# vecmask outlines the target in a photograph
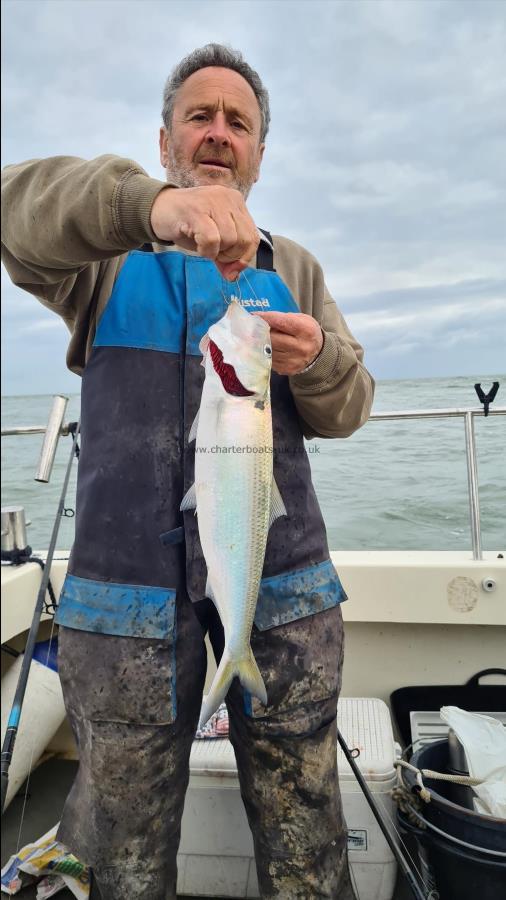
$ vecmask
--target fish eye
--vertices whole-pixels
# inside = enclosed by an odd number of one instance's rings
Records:
[[[272,349],[270,345],[265,345],[264,348],[264,352],[266,356],[272,356]]]

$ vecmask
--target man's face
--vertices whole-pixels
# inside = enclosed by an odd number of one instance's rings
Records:
[[[259,170],[264,148],[260,142],[261,116],[257,99],[248,82],[234,70],[218,67],[206,67],[194,73],[183,83],[176,96],[170,131],[160,129],[160,159],[169,180],[181,187],[190,187],[219,184],[238,189],[246,197],[259,176]]]

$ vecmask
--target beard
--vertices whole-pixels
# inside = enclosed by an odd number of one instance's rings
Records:
[[[208,186],[210,180],[221,183],[225,172],[230,173],[232,179],[227,181],[225,186],[238,189],[246,200],[256,179],[256,171],[241,177],[233,167],[224,171],[223,175],[219,170],[209,170],[205,175],[199,174],[196,168],[183,159],[182,155],[169,146],[168,151],[168,163],[166,167],[167,180],[180,188],[186,188]]]

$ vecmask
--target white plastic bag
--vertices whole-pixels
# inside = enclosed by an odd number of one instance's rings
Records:
[[[475,803],[476,812],[506,819],[506,729],[499,720],[489,716],[471,713],[454,706],[441,707],[440,714],[442,719],[453,729],[464,748],[470,776],[481,780],[483,783],[472,788],[476,794]]]

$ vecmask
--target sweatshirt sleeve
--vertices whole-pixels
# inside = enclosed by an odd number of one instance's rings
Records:
[[[150,212],[154,199],[168,184],[151,178],[135,161],[105,154],[91,161],[73,157],[56,157],[7,166],[2,173],[2,259],[13,283],[37,296],[44,304],[62,315],[70,327],[76,316],[82,313],[91,301],[99,275],[103,274],[103,263],[155,239],[150,224]]]
[[[292,291],[301,311],[312,316],[321,326],[324,338],[324,344],[315,364],[306,372],[290,377],[290,386],[302,424],[305,438],[315,437],[344,438],[349,436],[364,424],[370,415],[374,393],[375,381],[363,364],[364,352],[360,344],[353,336],[324,283],[323,273],[318,263],[307,251],[290,241],[282,238],[282,245],[275,239],[276,256],[276,268]]]

